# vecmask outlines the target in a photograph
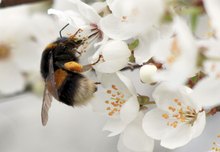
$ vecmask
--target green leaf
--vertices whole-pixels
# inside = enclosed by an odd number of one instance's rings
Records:
[[[195,32],[197,25],[198,21],[197,23],[198,19],[198,14],[191,14],[191,18],[190,16],[191,22],[191,28],[192,32]]]
[[[141,106],[146,105],[150,102],[150,98],[147,96],[143,96],[139,95],[138,96],[137,95],[138,101]]]
[[[129,49],[132,50],[133,50],[138,47],[139,43],[139,40],[137,39],[135,40],[129,44],[128,45]]]
[[[184,15],[189,15],[190,17],[191,25],[191,29],[194,33],[195,32],[197,25],[198,18],[199,16],[202,12],[202,8],[200,7],[190,7],[188,8],[183,10],[182,13]]]

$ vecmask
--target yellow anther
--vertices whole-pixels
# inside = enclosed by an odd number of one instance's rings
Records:
[[[165,119],[168,119],[169,118],[168,114],[164,114],[161,116]]]

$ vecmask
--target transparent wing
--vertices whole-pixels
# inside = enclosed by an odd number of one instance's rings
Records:
[[[47,84],[46,82],[44,91],[43,100],[41,114],[42,125],[45,126],[47,124],[48,118],[48,113],[50,106],[51,108],[52,97],[47,88]]]
[[[58,92],[56,86],[56,82],[54,77],[54,73],[53,60],[52,53],[51,51],[49,58],[49,70],[48,77],[46,79],[46,84],[49,84],[50,86],[50,90],[54,97],[58,100],[59,100]]]
[[[42,108],[41,113],[41,117],[43,126],[45,126],[47,124],[48,118],[48,113],[49,109],[51,106],[52,98],[52,94],[58,101],[59,99],[58,94],[56,86],[55,78],[54,77],[54,73],[53,60],[52,53],[51,51],[49,58],[49,70],[48,75],[45,82],[45,86],[43,98]],[[50,89],[50,93],[49,91]]]

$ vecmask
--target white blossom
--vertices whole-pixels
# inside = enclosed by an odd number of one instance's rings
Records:
[[[203,70],[207,75],[212,76],[218,78],[220,78],[220,52],[219,48],[220,48],[219,40],[217,39],[209,39],[207,40],[202,40],[198,41],[198,44],[197,44],[199,48],[204,49],[203,53],[202,51],[201,53],[205,56],[205,60],[202,62]]]
[[[216,92],[220,91],[219,85],[220,81],[212,78],[205,78],[198,83],[193,90],[184,86],[176,87],[166,82],[159,85],[155,90],[153,94],[153,97],[156,103],[157,107],[147,112],[144,118],[143,123],[143,127],[146,134],[154,139],[161,140],[161,145],[165,147],[170,149],[174,149],[182,146],[188,143],[194,138],[198,137],[202,133],[206,123],[206,114],[204,108],[208,108],[220,105],[220,95]]]
[[[117,73],[111,74],[102,74],[100,79],[102,84],[104,88],[98,92],[96,94],[94,101],[92,101],[92,104],[94,111],[100,112],[104,114],[109,118],[107,122],[104,127],[104,130],[108,130],[112,133],[108,136],[114,136],[120,134],[130,122],[131,122],[137,117],[139,109],[139,104],[137,100],[137,95],[135,90],[130,80],[120,73],[118,71]]]
[[[157,61],[163,64],[163,69],[160,70],[155,74],[154,79],[158,81],[169,81],[175,84],[184,84],[187,80],[190,77],[196,72],[196,68],[197,60],[198,53],[197,48],[190,30],[184,21],[178,17],[176,17],[174,21],[174,23],[173,27],[176,35],[170,38],[160,39],[154,43],[151,47],[152,55],[153,53],[153,58]]]
[[[103,34],[99,27],[99,22],[101,18],[96,10],[92,7],[79,0],[71,0],[73,7],[72,9],[68,9],[64,11],[59,10],[55,9],[50,9],[48,10],[48,14],[53,14],[57,16],[62,22],[69,23],[69,24],[77,29],[80,29],[85,31],[85,33],[82,33],[82,36],[84,36],[88,29],[90,35],[94,35],[93,37],[95,40],[100,38],[104,40],[108,39]],[[88,38],[88,35],[87,36]]]
[[[107,3],[112,13],[101,19],[100,23],[101,27],[101,28],[105,34],[109,36],[110,38],[124,40],[129,39],[143,33],[147,32],[152,26],[158,22],[164,10],[164,6],[163,1],[159,0],[153,0],[155,1],[147,0],[135,0],[137,1],[129,0],[108,0]]]
[[[139,112],[139,114],[135,120],[129,124],[121,134],[119,138],[118,145],[118,151],[121,152],[153,152],[154,146],[154,140],[146,135],[143,130],[142,125],[142,121],[144,114],[141,112]]]
[[[103,73],[113,73],[118,71],[126,66],[129,60],[129,58],[131,54],[131,52],[128,47],[126,43],[122,41],[118,40],[110,40],[100,47],[97,51],[92,57],[91,59],[91,63],[97,63],[92,67],[94,67],[96,71]]]
[[[54,25],[56,23],[48,15],[44,15],[40,13],[33,14],[29,14],[29,7],[27,6],[22,8],[1,10],[0,17],[2,21],[0,28],[1,32],[0,45],[0,59],[1,73],[3,73],[0,77],[1,81],[0,92],[2,94],[10,94],[21,91],[25,88],[26,82],[24,75],[24,73],[26,74],[39,72],[39,66],[42,52],[47,44],[56,39],[57,35],[58,26]],[[15,17],[14,14],[19,14]],[[8,16],[7,18],[4,16]]]

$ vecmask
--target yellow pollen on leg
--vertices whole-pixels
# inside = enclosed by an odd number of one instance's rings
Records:
[[[83,66],[78,63],[73,61],[69,61],[71,62],[68,62],[64,64],[64,68],[70,71],[78,72],[82,72],[83,67],[81,67]]]

